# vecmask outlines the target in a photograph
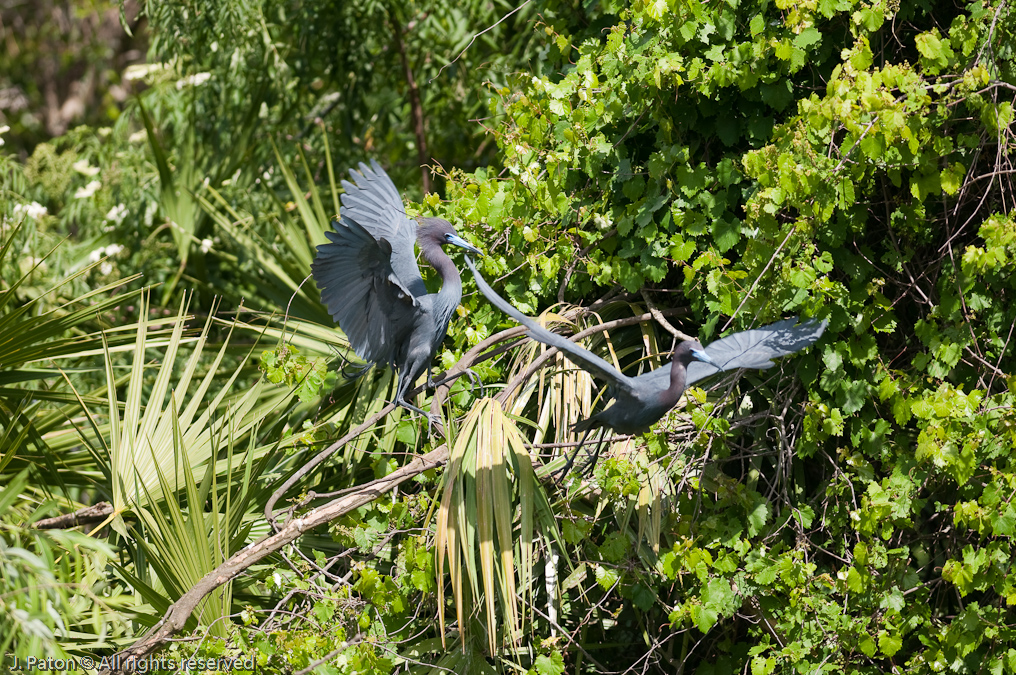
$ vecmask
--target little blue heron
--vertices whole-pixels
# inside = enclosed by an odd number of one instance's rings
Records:
[[[335,231],[325,233],[331,243],[318,245],[312,272],[329,313],[345,333],[355,353],[370,364],[390,364],[400,374],[394,403],[427,417],[429,423],[441,422],[405,400],[405,395],[426,368],[431,386],[431,361],[446,334],[449,321],[460,301],[462,288],[460,274],[441,246],[452,244],[482,256],[481,251],[459,237],[451,223],[440,218],[421,218],[419,227],[406,216],[402,200],[392,181],[375,160],[371,168],[360,162],[359,173],[349,170],[353,183],[343,181],[342,216],[332,224]],[[423,258],[436,269],[442,280],[442,286],[436,294],[427,291],[416,262],[414,243],[418,243]]]
[[[627,377],[601,358],[561,336],[546,329],[499,296],[486,282],[466,255],[466,263],[474,275],[478,287],[491,303],[527,328],[533,339],[557,348],[572,362],[608,383],[608,397],[613,399],[613,405],[573,425],[576,432],[585,432],[580,447],[593,429],[606,426],[622,434],[639,433],[646,430],[675,405],[688,385],[722,371],[746,368],[765,369],[774,366],[772,359],[797,352],[816,342],[823,333],[828,322],[813,319],[797,325],[797,318],[786,319],[767,326],[736,333],[713,342],[704,348],[698,342],[684,341],[675,350],[671,362],[659,368],[635,377]],[[574,459],[574,455],[564,467],[566,473]]]

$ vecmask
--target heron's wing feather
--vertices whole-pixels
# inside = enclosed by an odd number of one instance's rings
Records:
[[[570,360],[577,365],[609,383],[611,387],[625,391],[632,392],[632,379],[622,374],[606,361],[562,336],[547,330],[534,320],[521,312],[495,292],[486,282],[477,270],[471,258],[467,255],[464,260],[473,274],[478,287],[489,302],[527,328],[532,338],[547,345],[558,348]]]
[[[364,228],[377,240],[386,239],[392,246],[391,267],[401,283],[417,297],[427,294],[416,260],[415,249],[417,230],[416,223],[406,216],[403,202],[395,186],[384,170],[375,160],[371,160],[372,167],[359,163],[359,172],[350,169],[350,176],[353,182],[343,180],[342,185],[346,192],[341,196],[342,206],[342,215],[349,217]]]
[[[345,215],[339,221],[333,222],[334,232],[325,232],[331,243],[319,245],[312,272],[328,311],[346,334],[352,348],[364,360],[377,363],[393,363],[396,347],[412,328],[414,309],[419,303],[392,268],[393,246],[384,238],[377,240],[354,220]]]
[[[774,365],[772,359],[795,353],[811,345],[821,337],[829,321],[812,319],[798,325],[796,316],[767,326],[736,333],[711,343],[705,347],[705,352],[716,362],[716,366],[700,361],[693,361],[688,365],[686,381],[688,385],[718,372],[742,368],[749,369],[767,369]]]
[[[672,361],[658,368],[634,377],[633,379],[637,386],[645,386],[647,390],[653,390],[657,391],[661,390],[668,389],[670,385],[670,374]],[[688,372],[692,369],[689,365]]]

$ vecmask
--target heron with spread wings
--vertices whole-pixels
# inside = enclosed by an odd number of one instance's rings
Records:
[[[351,181],[342,181],[343,188],[341,217],[332,223],[334,231],[325,233],[330,242],[318,246],[312,272],[329,313],[345,333],[355,353],[370,364],[391,365],[399,374],[395,403],[427,417],[430,423],[441,422],[405,400],[406,393],[426,369],[431,387],[431,364],[433,357],[446,335],[449,322],[461,299],[462,287],[460,273],[442,247],[451,244],[482,256],[481,251],[460,237],[451,223],[440,218],[419,218],[419,226],[406,216],[402,199],[392,181],[378,163],[372,160],[370,167],[360,162],[358,173],[350,169]],[[441,289],[435,294],[427,291],[416,260],[414,244],[418,244],[422,257],[436,269],[442,280]]]
[[[608,384],[608,396],[614,402],[603,410],[575,424],[574,431],[585,432],[580,447],[594,428],[608,427],[622,434],[638,433],[646,430],[676,405],[687,386],[722,371],[738,369],[766,369],[775,365],[772,359],[795,353],[815,343],[822,335],[828,322],[812,319],[799,324],[796,318],[785,319],[764,327],[735,333],[715,341],[704,347],[696,341],[683,341],[674,351],[672,361],[659,368],[635,377],[626,376],[604,360],[562,336],[548,330],[503,299],[490,287],[476,269],[467,255],[466,264],[473,273],[478,287],[491,303],[527,328],[530,336],[540,342],[558,349],[572,362]],[[574,460],[574,454],[562,471],[567,472]],[[591,463],[595,462],[599,448]]]

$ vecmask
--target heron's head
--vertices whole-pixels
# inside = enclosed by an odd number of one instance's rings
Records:
[[[674,353],[674,359],[688,365],[691,361],[696,360],[715,365],[714,360],[710,357],[701,344],[697,341],[684,341],[676,349]]]
[[[420,244],[420,249],[429,246],[443,246],[449,244],[463,248],[475,255],[483,255],[483,251],[477,248],[461,237],[453,225],[443,218],[420,218],[420,228],[416,234],[416,239]]]

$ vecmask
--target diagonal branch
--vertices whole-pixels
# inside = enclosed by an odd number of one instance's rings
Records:
[[[248,546],[235,554],[217,568],[207,574],[168,609],[164,616],[147,635],[130,647],[116,655],[120,659],[112,661],[123,665],[117,668],[100,670],[100,675],[131,672],[131,668],[137,661],[150,655],[171,641],[172,636],[182,629],[200,602],[212,591],[235,578],[242,572],[267,556],[299,538],[304,532],[348,513],[374,500],[406,481],[425,471],[439,467],[447,461],[449,451],[445,443],[429,453],[418,457],[408,464],[385,477],[375,481],[325,505],[311,510],[299,518],[288,521],[279,531]]]
[[[521,5],[504,15],[497,22],[483,30],[473,35],[466,47],[453,59],[448,63],[442,66],[436,75],[428,82],[431,82],[442,74],[444,70],[459,60],[474,43],[478,37],[488,32],[522,9],[529,4],[532,0],[526,0]]]

